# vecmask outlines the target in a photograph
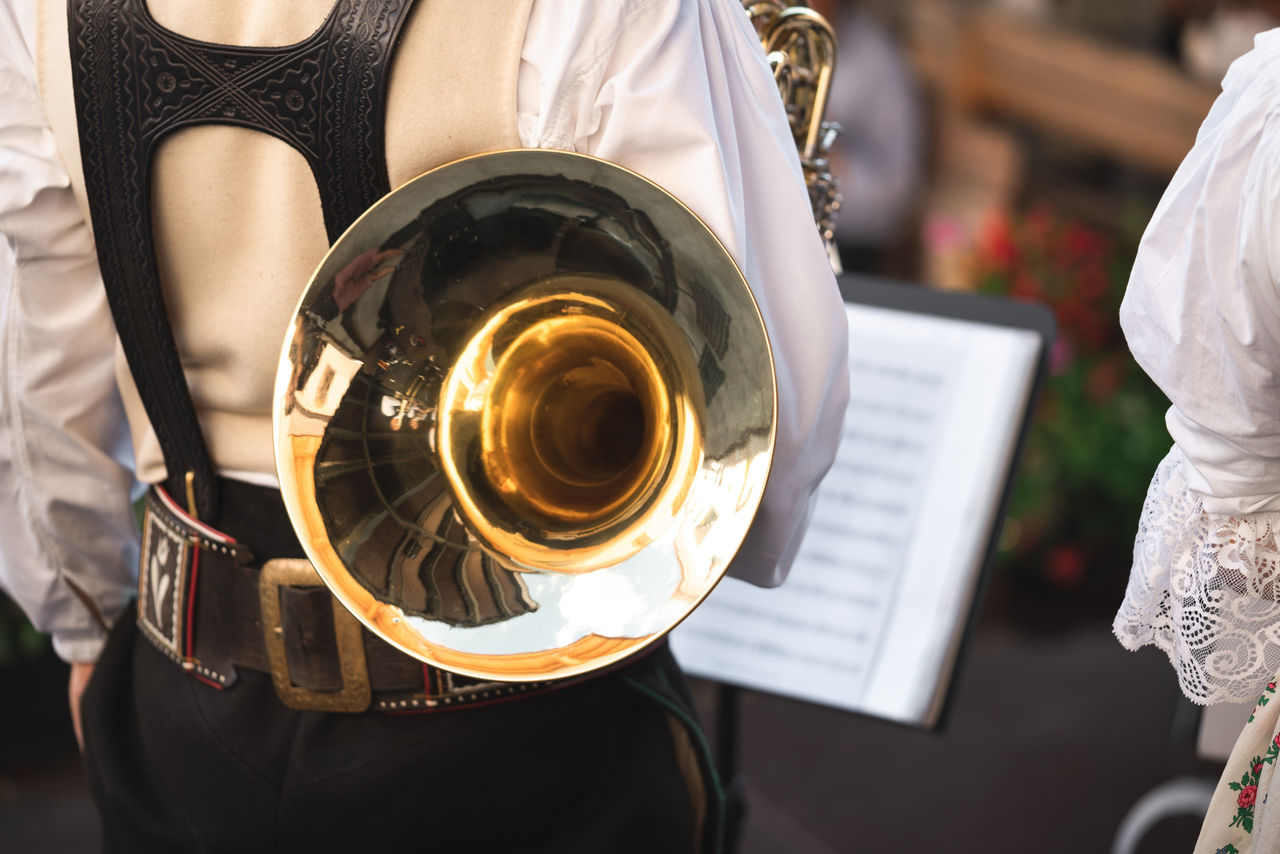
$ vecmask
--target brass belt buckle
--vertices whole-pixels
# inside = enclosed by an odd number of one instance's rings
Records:
[[[265,562],[260,572],[259,587],[264,634],[275,689],[282,703],[293,709],[335,712],[364,712],[370,704],[371,692],[361,626],[357,619],[340,604],[336,598],[332,599],[334,626],[343,686],[340,690],[321,692],[299,687],[292,682],[288,664],[282,625],[279,589],[285,586],[324,586],[322,580],[310,562],[304,559],[276,559]]]

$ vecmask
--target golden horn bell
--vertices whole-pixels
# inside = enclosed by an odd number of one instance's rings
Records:
[[[751,524],[768,476],[775,436],[776,397],[769,341],[751,292],[729,254],[700,220],[664,190],[632,172],[591,157],[541,149],[484,154],[441,166],[388,195],[353,224],[323,260],[300,301],[284,347],[273,400],[276,458],[284,500],[301,541],[320,576],[343,605],[387,642],[428,663],[469,676],[497,680],[536,680],[572,676],[611,664],[658,639],[696,607],[723,575]]]

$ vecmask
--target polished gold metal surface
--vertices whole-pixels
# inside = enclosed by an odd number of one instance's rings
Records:
[[[532,285],[508,304],[491,309],[487,322],[469,340],[444,380],[437,408],[440,464],[467,528],[500,563],[514,570],[538,569],[578,574],[618,564],[659,538],[670,520],[670,508],[684,500],[702,459],[701,390],[690,386],[698,373],[680,329],[656,301],[639,290],[607,277],[570,274]]]
[[[824,119],[835,69],[837,40],[830,23],[802,0],[742,0],[762,42],[786,111],[805,177],[815,221],[827,247],[835,272],[841,272],[839,259],[835,249],[835,218],[841,203],[838,180],[830,171],[829,152],[840,132],[839,125]]]
[[[774,442],[776,397],[767,335],[750,291],[731,258],[703,223],[667,193],[634,173],[592,157],[553,151],[523,150],[476,156],[434,170],[389,195],[352,226],[326,257],[300,301],[279,367],[274,406],[277,464],[286,506],[316,571],[344,606],[393,645],[434,665],[482,679],[522,680],[570,677],[614,662],[661,637],[699,603],[722,576],[747,532],[767,480]]]

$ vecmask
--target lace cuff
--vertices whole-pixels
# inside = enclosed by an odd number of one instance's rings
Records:
[[[1133,565],[1125,598],[1112,627],[1121,644],[1132,651],[1151,643],[1169,655],[1184,695],[1199,704],[1254,701],[1280,668],[1280,551],[1276,540],[1280,511],[1269,511],[1228,517],[1206,513],[1199,498],[1188,489],[1184,472],[1185,456],[1176,445],[1157,468],[1146,498],[1135,543]]]

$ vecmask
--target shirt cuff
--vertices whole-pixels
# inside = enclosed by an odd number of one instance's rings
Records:
[[[97,661],[106,642],[106,633],[96,627],[88,630],[75,632],[62,632],[55,635],[52,640],[53,648],[58,657],[69,664]]]
[[[1208,512],[1200,495],[1188,485],[1188,460],[1176,444],[1156,470],[1143,508],[1126,596],[1112,626],[1118,640],[1131,651],[1149,644],[1164,651],[1174,667],[1183,693],[1195,703],[1254,702],[1280,668],[1280,548],[1275,537],[1280,528],[1280,510],[1227,515]]]

